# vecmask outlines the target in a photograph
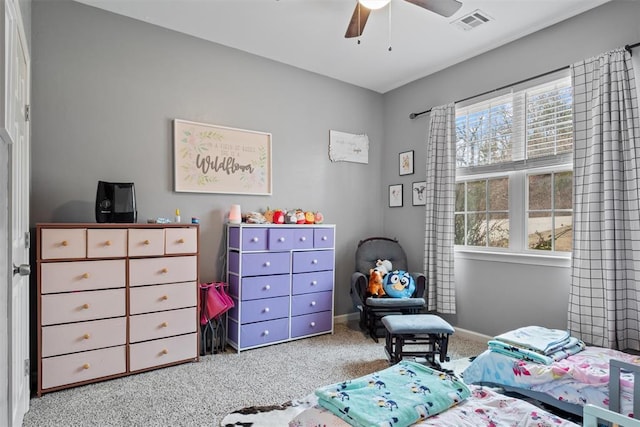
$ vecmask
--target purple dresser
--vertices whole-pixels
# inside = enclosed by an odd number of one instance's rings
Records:
[[[244,350],[310,336],[333,332],[333,322],[335,225],[270,225],[228,224],[227,243],[227,278],[230,292],[236,306],[228,312],[227,342],[239,352]]]

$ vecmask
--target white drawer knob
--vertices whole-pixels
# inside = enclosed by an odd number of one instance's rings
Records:
[[[268,267],[272,264],[268,261],[266,261],[264,265],[267,267]]]
[[[318,262],[317,258],[316,260],[315,258],[313,261],[312,259],[312,264],[317,264]]]
[[[280,242],[284,242],[285,240],[285,238],[283,237],[281,237],[277,240]]]
[[[265,307],[263,311],[266,313],[268,313],[270,311],[269,307]]]
[[[82,368],[85,370],[88,370],[90,368],[90,364],[88,363],[84,363],[86,364],[83,364]]]
[[[313,286],[317,285],[317,281],[315,280],[314,279],[311,283],[311,286]]]
[[[269,335],[269,330],[265,330],[263,333],[264,337],[265,336]]]
[[[306,236],[303,236],[299,239],[303,242],[306,241]]]
[[[264,289],[266,290],[270,290],[271,289],[270,285],[265,285]]]
[[[328,239],[327,236],[322,236],[321,240],[322,239],[324,241],[326,241]]]
[[[315,327],[316,323],[315,322],[311,322],[310,325],[311,327]]]
[[[259,241],[258,237],[254,237],[250,240],[253,242],[257,242]]]
[[[312,301],[311,304],[311,306],[315,306],[316,305],[316,301]]]

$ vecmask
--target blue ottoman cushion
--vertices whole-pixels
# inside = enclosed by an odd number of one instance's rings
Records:
[[[451,325],[437,315],[421,314],[416,314],[412,315],[389,315],[382,318],[382,322],[389,333],[393,335],[396,334],[453,334],[455,331]]]

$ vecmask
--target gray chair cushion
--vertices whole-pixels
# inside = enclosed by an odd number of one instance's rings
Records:
[[[425,307],[426,303],[424,298],[376,298],[368,297],[366,301],[367,306],[374,308],[395,308],[399,309],[416,308],[420,308]]]
[[[387,330],[392,334],[453,334],[455,331],[451,325],[437,315],[423,314],[415,314],[413,315],[390,315],[382,318],[382,322]]]

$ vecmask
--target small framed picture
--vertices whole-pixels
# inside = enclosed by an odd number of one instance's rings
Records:
[[[403,152],[399,154],[399,176],[414,174],[414,150]]]
[[[415,206],[426,205],[425,191],[426,189],[426,181],[422,181],[418,182],[412,182],[412,205]]]
[[[403,207],[403,184],[396,184],[394,185],[389,185],[389,207]]]

